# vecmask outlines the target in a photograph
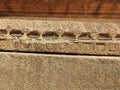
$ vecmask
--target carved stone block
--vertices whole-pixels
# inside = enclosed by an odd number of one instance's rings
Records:
[[[67,18],[62,19],[54,18],[26,18],[11,17],[7,18],[1,18],[0,21],[0,40],[1,44],[0,46],[0,50],[22,51],[33,52],[42,52],[55,53],[78,54],[105,55],[120,55],[118,45],[119,47],[120,42],[120,38],[119,34],[120,30],[120,26],[119,19],[97,19],[71,19]]]
[[[0,90],[120,90],[120,28],[120,0],[0,0],[0,62]]]

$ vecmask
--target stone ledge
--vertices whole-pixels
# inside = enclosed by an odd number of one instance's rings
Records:
[[[80,18],[76,19],[72,18],[38,18],[18,17],[10,17],[4,18],[6,17],[1,17],[0,20],[0,50],[20,51],[35,52],[44,52],[59,53],[76,54],[80,54],[99,55],[120,55],[120,48],[119,50],[120,44],[120,20],[118,19],[84,19]]]
[[[18,53],[0,52],[0,89],[3,90],[119,90],[120,88],[120,57],[116,57],[110,56],[112,57],[104,56],[94,56],[66,55],[47,54],[22,53]]]

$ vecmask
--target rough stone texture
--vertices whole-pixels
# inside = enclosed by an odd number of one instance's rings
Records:
[[[120,90],[120,57],[116,57],[120,55],[120,0],[1,0],[0,7],[0,16],[9,16],[13,15],[22,16],[34,16],[30,18],[26,17],[0,17],[0,50],[7,51],[11,52],[0,52],[0,90]],[[58,18],[39,18],[35,16],[37,16],[58,17]],[[109,55],[107,56],[86,56],[89,55]],[[68,17],[81,17],[79,18],[70,18]],[[90,19],[90,17],[94,17],[94,19]],[[56,53],[63,53],[61,54],[55,54]],[[80,18],[84,16],[84,19]],[[101,17],[106,19],[100,19]],[[29,53],[33,51],[35,53]],[[45,54],[37,53],[41,52]],[[68,53],[70,55],[64,55]],[[74,54],[80,54],[78,55],[72,55]],[[61,19],[60,17],[65,17]],[[108,20],[107,18],[112,18]],[[54,54],[49,54],[53,52]],[[24,53],[27,51],[28,53]],[[115,56],[108,56],[113,55]]]
[[[72,18],[71,19],[65,18],[41,18],[15,17],[10,17],[4,18],[6,17],[1,17],[0,20],[0,50],[20,51],[35,52],[45,52],[58,53],[77,54],[83,54],[102,55],[120,55],[120,19],[84,19],[80,18],[76,19]]]
[[[71,55],[65,55],[45,54],[37,54],[31,53],[33,54],[19,53],[7,53],[1,52],[0,55],[0,90],[120,90],[120,57],[96,56],[85,56],[75,55],[77,56]]]

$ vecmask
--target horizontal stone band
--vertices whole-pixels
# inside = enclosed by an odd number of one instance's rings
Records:
[[[44,52],[59,53],[78,54],[83,54],[102,55],[120,55],[120,24],[119,20],[112,20],[106,19],[101,20],[91,19],[92,20],[80,19],[77,20],[73,19],[54,19],[45,18],[47,19],[42,18],[38,19],[34,19],[24,18],[26,19],[15,18],[9,19],[11,18],[1,18],[0,21],[0,50],[20,51],[39,52]]]

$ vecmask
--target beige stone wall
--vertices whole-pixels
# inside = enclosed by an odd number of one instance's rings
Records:
[[[77,56],[71,55],[67,55],[41,54],[36,54],[16,53],[6,53],[2,52],[1,54],[0,52],[0,90],[120,90],[120,57],[96,56],[85,56],[75,55]]]

